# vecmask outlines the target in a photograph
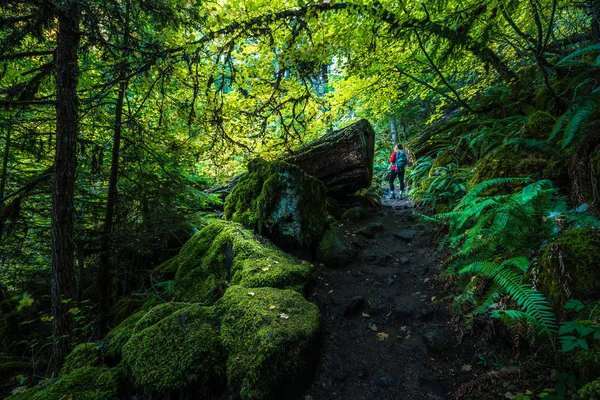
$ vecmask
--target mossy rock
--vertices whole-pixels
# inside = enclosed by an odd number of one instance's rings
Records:
[[[10,362],[0,363],[0,377],[22,373],[32,372],[33,368],[33,364],[26,362],[12,361]]]
[[[164,303],[154,307],[147,312],[136,322],[132,331],[132,334],[138,333],[147,328],[152,326],[161,320],[184,308],[190,307],[191,303],[177,302],[171,302],[169,303]]]
[[[250,287],[261,287],[265,286],[290,289],[302,291],[310,276],[311,267],[309,263],[300,261],[276,248],[239,224],[228,221],[219,221],[211,224],[199,232],[187,242],[177,257],[178,271],[174,281],[175,298],[181,301],[191,301],[212,304],[220,297],[230,283]]]
[[[435,159],[430,172],[430,177],[432,173],[436,168],[443,167],[454,162],[455,162],[454,156],[455,152],[453,149],[448,149],[440,152]]]
[[[361,207],[352,207],[344,212],[341,216],[341,220],[348,221],[357,222],[366,218],[367,214],[365,210]]]
[[[298,167],[282,161],[267,162],[261,159],[255,159],[248,164],[248,171],[240,180],[226,199],[225,206],[225,218],[234,221],[256,230],[270,239],[279,246],[287,250],[304,249],[310,248],[318,243],[326,228],[327,211],[326,206],[326,189],[323,183],[305,173]]]
[[[597,297],[600,293],[600,271],[597,266],[600,259],[600,233],[590,228],[568,228],[560,234],[558,238],[544,248],[539,258],[538,268],[538,279],[541,290],[545,292],[556,311],[561,312],[567,300],[564,285],[568,286],[572,298],[584,300]]]
[[[62,400],[66,399],[79,400],[111,400],[119,398],[118,392],[121,375],[118,370],[103,369],[97,367],[87,366],[73,371],[70,373],[45,382],[36,387],[24,391],[6,398],[12,400]]]
[[[171,280],[175,277],[177,270],[178,264],[174,261],[177,257],[173,257],[160,264],[152,270],[152,275],[160,278],[164,280]]]
[[[556,118],[550,114],[544,111],[539,110],[529,116],[523,128],[523,136],[527,138],[536,139],[547,140],[551,134],[553,130],[554,126],[556,122]]]
[[[156,318],[148,316],[144,318],[149,326],[137,333],[133,334],[123,348],[123,363],[132,378],[134,385],[149,393],[165,393],[183,390],[192,386],[198,387],[219,381],[224,371],[225,358],[217,335],[218,319],[212,307],[205,307],[194,304],[165,316],[166,307],[160,306],[156,313]],[[154,314],[154,309],[148,313]],[[149,323],[156,320],[154,324]]]
[[[316,256],[316,260],[328,267],[336,268],[345,266],[352,262],[358,254],[343,243],[340,229],[336,227],[330,227],[323,236],[323,237],[317,249]]]
[[[105,354],[109,359],[116,360],[120,359],[123,346],[129,339],[133,333],[135,326],[140,319],[146,314],[147,310],[140,310],[126,319],[120,324],[114,328],[105,336],[106,348]]]
[[[99,366],[103,363],[102,344],[99,342],[90,342],[78,344],[66,358],[61,371],[61,375],[68,374],[77,369],[88,366]]]
[[[593,381],[588,383],[580,389],[573,395],[572,400],[600,400],[600,379]]]
[[[548,157],[538,152],[532,152],[526,149],[522,149],[515,151],[514,147],[504,146],[491,151],[483,158],[479,162],[475,168],[475,172],[469,183],[470,188],[485,181],[501,177],[520,177],[543,178],[543,170],[548,166]],[[523,185],[517,184],[504,189],[511,193],[522,189]],[[491,192],[486,194],[496,194]],[[496,191],[501,188],[495,188]]]
[[[221,340],[228,354],[227,369],[227,378],[231,392],[243,399],[264,399],[271,398],[283,384],[291,384],[307,370],[309,356],[313,349],[319,329],[319,309],[295,291],[270,288],[246,288],[238,286],[231,286],[220,301],[223,317],[221,331]]]

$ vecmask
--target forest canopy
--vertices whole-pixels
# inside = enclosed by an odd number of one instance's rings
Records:
[[[557,235],[565,229],[597,229],[599,204],[598,112],[600,103],[600,4],[591,0],[416,0],[244,0],[17,0],[0,2],[0,331],[0,355],[27,354],[27,361],[44,360],[34,368],[36,376],[59,368],[76,343],[100,338],[132,314],[173,296],[173,279],[156,280],[150,271],[177,254],[188,239],[228,211],[222,198],[211,189],[246,171],[249,161],[258,158],[271,161],[296,154],[306,145],[364,117],[377,131],[373,186],[360,193],[379,201],[393,143],[404,142],[417,163],[407,171],[407,182],[419,210],[446,227],[444,244],[453,250],[448,274],[471,275],[494,282],[477,301],[477,279],[468,282],[462,300],[484,308],[502,296],[511,299],[516,314],[504,313],[503,318],[527,321],[543,332],[557,333],[565,300],[556,293],[554,273],[529,274],[541,253],[554,260],[547,243],[567,239]],[[194,318],[213,318],[213,309],[185,309]],[[535,222],[514,217],[517,202]],[[0,394],[14,383],[0,381]],[[300,306],[313,320],[315,310]],[[580,291],[581,296],[594,292],[595,288]]]

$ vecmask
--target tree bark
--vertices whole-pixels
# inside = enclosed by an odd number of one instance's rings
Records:
[[[375,131],[367,120],[362,119],[357,122],[342,129],[325,135],[320,139],[310,143],[298,152],[290,156],[282,158],[283,160],[296,165],[310,175],[322,181],[328,189],[328,197],[339,197],[352,194],[360,189],[370,187],[373,171]]]
[[[58,14],[58,27],[56,65],[56,142],[52,204],[52,217],[51,240],[52,254],[51,291],[53,322],[53,337],[52,358],[54,367],[58,369],[71,346],[73,321],[69,314],[71,303],[75,296],[74,249],[73,230],[74,196],[77,162],[78,110],[77,86],[78,82],[78,49],[80,38],[79,28],[81,13],[79,2],[75,0],[64,0]]]
[[[99,258],[99,268],[97,282],[97,287],[100,301],[99,306],[99,326],[100,332],[105,332],[107,328],[108,315],[110,310],[111,296],[112,288],[110,275],[111,259],[111,241],[115,208],[117,200],[117,187],[121,139],[122,131],[122,118],[125,92],[128,84],[126,80],[120,81],[115,113],[115,121],[112,153],[111,168],[109,182],[107,205],[101,242],[101,248]]]

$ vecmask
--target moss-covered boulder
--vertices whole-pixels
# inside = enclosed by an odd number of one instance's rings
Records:
[[[211,304],[218,299],[230,284],[234,284],[250,287],[261,287],[265,286],[290,289],[302,291],[310,276],[310,263],[302,262],[278,249],[239,224],[228,221],[217,221],[206,227],[189,240],[176,258],[178,268],[174,283],[175,297],[181,301],[192,301]]]
[[[317,244],[325,230],[327,214],[326,207],[326,188],[321,182],[305,173],[298,167],[282,161],[267,162],[261,159],[255,159],[249,163],[247,172],[240,180],[226,200],[225,205],[225,218],[257,230],[279,246],[287,250],[306,249]]]
[[[89,366],[74,370],[70,373],[45,382],[36,387],[24,391],[9,397],[10,400],[62,400],[66,399],[81,400],[111,400],[119,398],[118,392],[121,375],[117,369],[112,370]]]
[[[357,256],[356,252],[344,244],[340,229],[336,227],[330,227],[324,235],[317,249],[316,256],[316,260],[328,267],[337,268],[342,267],[349,264],[355,260]]]
[[[76,346],[66,358],[61,371],[61,374],[68,374],[77,369],[88,366],[100,366],[103,362],[102,344],[98,342],[89,342],[87,343],[82,343]]]
[[[523,136],[527,138],[536,139],[546,140],[551,134],[553,130],[554,126],[556,122],[556,118],[547,112],[539,110],[529,116],[523,128]]]
[[[478,162],[474,170],[474,173],[468,185],[472,187],[482,182],[496,178],[503,177],[530,177],[540,179],[544,177],[543,171],[548,166],[548,156],[538,152],[533,152],[528,149],[522,149],[516,150],[511,146],[502,146],[491,151]],[[523,185],[512,185],[508,191],[513,192],[521,189]]]
[[[574,400],[600,400],[600,379],[590,382],[585,385],[574,394],[572,398]]]
[[[346,221],[348,221],[357,222],[366,218],[367,217],[367,213],[365,209],[361,207],[353,207],[341,213],[341,220]]]
[[[307,362],[316,339],[319,327],[319,310],[315,305],[309,302],[295,291],[270,288],[249,288],[234,286],[227,290],[219,305],[223,314],[221,330],[221,341],[228,354],[227,369],[227,378],[230,390],[243,399],[270,399],[282,384],[292,384],[307,368]]]
[[[106,344],[105,354],[107,358],[114,360],[120,359],[123,346],[129,339],[133,333],[135,326],[140,319],[146,314],[147,310],[140,310],[126,319],[113,329],[106,335],[104,340]]]
[[[132,335],[122,349],[123,363],[134,384],[148,393],[172,392],[185,389],[193,385],[198,387],[219,381],[224,371],[225,360],[217,334],[219,324],[213,308],[193,304],[169,314],[173,308],[162,305],[151,310],[139,321],[145,328]]]
[[[600,233],[593,229],[587,228],[569,228],[561,233],[559,237],[547,246],[540,254],[538,266],[538,279],[540,287],[546,294],[557,312],[561,311],[568,297],[585,300],[591,298],[597,298],[600,294],[600,269],[598,269],[598,260],[600,260]]]

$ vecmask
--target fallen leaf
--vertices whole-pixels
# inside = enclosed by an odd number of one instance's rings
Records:
[[[379,332],[378,331],[377,336],[380,341],[388,340],[390,335],[384,332]]]
[[[468,372],[472,370],[472,365],[468,364],[465,364],[461,367],[462,371]]]
[[[368,327],[370,329],[373,331],[377,331],[377,326],[374,324],[369,324]]]
[[[289,315],[285,314],[286,313],[281,313],[280,316],[280,318],[285,319],[289,319]]]
[[[405,331],[406,331],[408,327],[406,326],[402,326],[401,325],[400,330],[404,332]]]
[[[362,314],[361,314],[363,318],[370,318],[370,315],[366,313],[362,312]]]
[[[266,271],[265,272],[269,270],[271,268],[267,267],[263,267],[262,270],[262,271]]]
[[[272,310],[276,308],[276,306],[271,304],[269,307],[270,310]]]
[[[434,302],[435,301],[437,297],[436,296],[432,296],[431,298],[431,302]]]
[[[422,281],[425,283],[429,282],[430,280],[430,278],[426,278]]]
[[[334,290],[333,289],[328,292],[329,293],[333,293]]]
[[[247,294],[250,296],[255,296],[255,293],[253,292],[248,292]]]

